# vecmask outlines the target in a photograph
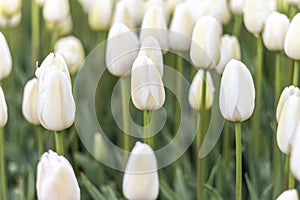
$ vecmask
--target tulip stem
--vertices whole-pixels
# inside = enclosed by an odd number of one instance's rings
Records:
[[[55,26],[52,31],[52,37],[51,46],[53,51],[54,51],[55,45],[58,38],[58,28],[59,27]]]
[[[230,140],[230,125],[229,121],[225,121],[224,133],[224,137],[223,150],[224,160],[225,166],[229,167],[229,156]]]
[[[280,95],[280,53],[276,53],[275,68],[275,105],[277,105]]]
[[[2,190],[1,188],[2,194],[2,198],[3,200],[7,200],[7,181],[6,172],[5,155],[4,140],[5,140],[3,128],[0,128],[0,154],[1,170],[1,176]]]
[[[38,60],[39,58],[39,43],[40,37],[39,32],[40,28],[39,19],[39,7],[36,1],[37,0],[31,0],[31,15],[32,33],[32,40],[33,58],[33,62]]]
[[[297,87],[298,87],[299,73],[299,65],[297,61],[295,59],[294,61],[294,65],[293,80],[293,85]]]
[[[44,151],[43,144],[42,136],[41,129],[40,127],[36,127],[37,142],[38,142],[39,155],[42,155]]]
[[[241,123],[239,122],[235,124],[236,138],[236,200],[242,200],[242,149],[241,132]]]
[[[177,131],[178,127],[180,123],[181,110],[180,109],[180,103],[182,99],[182,78],[178,76],[177,75],[178,79],[176,82],[177,95],[178,99],[178,103],[176,104],[175,111],[175,119],[174,128],[174,132]],[[179,75],[182,75],[183,71],[183,60],[181,56],[179,55],[177,55],[177,71]]]
[[[242,21],[242,17],[240,16],[235,15],[234,20],[233,31],[233,35],[234,35],[238,38],[240,34],[241,25]]]
[[[285,170],[284,168],[285,174],[284,183],[284,187],[285,191],[287,189],[293,189],[294,187],[294,178],[291,172],[290,167],[290,155],[286,155],[285,164]]]
[[[128,133],[129,133],[128,120],[127,115],[128,117],[129,112],[128,95],[128,91],[129,91],[127,86],[128,86],[125,78],[126,77],[122,78],[121,77],[120,83],[121,81],[121,86],[122,110],[123,129],[123,140],[124,150],[126,151],[130,151],[130,139]]]
[[[144,123],[144,143],[148,144],[149,146],[153,148],[153,142],[151,137],[150,139],[149,128],[150,124],[149,113],[148,111],[144,111],[144,117],[143,115]]]
[[[55,136],[56,152],[60,155],[64,155],[64,151],[63,146],[62,135],[63,137],[62,133],[59,133],[55,131]]]

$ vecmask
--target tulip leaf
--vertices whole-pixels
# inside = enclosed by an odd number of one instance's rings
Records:
[[[254,200],[258,200],[258,197],[249,178],[247,174],[246,173],[245,177],[247,185],[250,195],[251,199]]]
[[[263,191],[262,194],[261,194],[259,199],[262,200],[266,200],[271,199],[271,196],[272,190],[274,186],[274,184],[273,183],[269,184]]]
[[[209,199],[223,200],[222,196],[220,194],[216,189],[211,186],[207,184],[204,184],[204,188],[207,189],[208,193],[210,194],[210,198]]]
[[[209,177],[207,183],[208,185],[212,185],[213,183],[214,178],[219,168],[221,161],[221,156],[218,156],[218,158],[215,164],[212,169]]]
[[[176,170],[175,188],[175,190],[178,195],[180,199],[190,199],[190,198],[186,196],[191,193],[187,192],[187,189],[184,182],[184,179],[181,168],[177,167]]]
[[[95,187],[86,176],[82,173],[80,174],[82,175],[80,175],[82,179],[82,181],[86,189],[90,195],[94,200],[106,200],[106,199],[101,193],[98,188]]]
[[[102,190],[104,197],[105,195],[105,199],[110,200],[118,200],[118,199],[115,194],[117,192],[114,192],[112,188],[110,187],[112,186],[104,186],[104,187],[100,189]]]
[[[27,195],[26,199],[29,200],[35,199],[34,198],[35,190],[34,177],[34,173],[32,167],[33,166],[28,165],[28,169],[27,172],[28,170],[27,181]]]
[[[163,196],[162,199],[171,200],[178,200],[176,193],[175,193],[163,179],[160,179],[160,186],[161,194],[159,195]]]

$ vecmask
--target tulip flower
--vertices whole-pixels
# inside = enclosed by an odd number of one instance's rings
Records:
[[[227,4],[227,0],[209,0],[207,1],[208,5],[208,14],[209,14],[214,17],[219,21],[219,23],[223,24],[227,24],[230,20],[230,14],[229,9]]]
[[[37,125],[41,124],[40,123],[38,116],[37,107],[37,86],[38,82],[36,78],[33,78],[27,82],[24,88],[22,106],[22,111],[24,116],[26,120],[32,124]]]
[[[121,23],[125,25],[130,28],[134,28],[135,24],[132,20],[132,18],[129,12],[128,6],[129,5],[124,2],[125,1],[121,1],[116,3],[115,8],[113,20],[113,23],[111,24]]]
[[[0,0],[0,15],[4,16],[8,18],[10,18],[21,12],[21,8],[22,2],[21,0]]]
[[[299,60],[300,58],[300,53],[299,49],[300,41],[299,35],[300,33],[300,29],[299,25],[300,21],[300,13],[293,18],[287,31],[284,44],[284,50],[288,57],[292,58],[290,59]]]
[[[137,142],[132,150],[127,163],[123,180],[123,193],[126,198],[132,200],[140,199],[147,200],[153,200],[158,197],[159,189],[159,182],[157,170],[157,162],[156,157],[153,151],[149,145]]]
[[[147,110],[156,110],[162,107],[164,103],[165,99],[165,92],[161,76],[155,65],[151,59],[144,55],[140,55],[135,60],[132,68],[131,85],[131,94],[133,103],[138,109],[146,111]]]
[[[145,4],[144,8],[146,12],[149,8],[154,7],[160,7],[162,9],[164,18],[167,25],[169,22],[171,13],[166,4],[166,1],[162,0],[148,0],[144,2],[146,3]]]
[[[111,17],[113,4],[111,0],[95,0],[90,11],[88,16],[88,20],[90,27],[94,30],[99,30],[103,31],[104,30],[108,30]]]
[[[0,31],[0,55],[1,59],[0,61],[1,65],[0,72],[0,80],[4,79],[5,78],[11,73],[12,67],[12,59],[10,51],[8,45],[4,36]]]
[[[300,4],[300,0],[284,0],[285,2],[291,5],[296,5],[296,6]]]
[[[0,88],[0,128],[3,128],[6,124],[8,119],[7,106],[5,99],[5,97],[1,86]]]
[[[242,15],[243,13],[244,8],[246,0],[230,0],[230,8],[232,12],[236,15]]]
[[[37,178],[36,185],[37,195],[39,200],[80,200],[80,189],[73,169],[71,165],[67,159],[50,150],[49,152],[45,152],[41,157],[37,166]]]
[[[194,26],[194,22],[192,16],[188,7],[187,3],[181,3],[176,6],[171,23],[170,27],[169,40],[169,45],[171,49],[181,51],[188,51],[190,47],[190,39],[192,36],[192,34]]]
[[[122,0],[126,5],[129,11],[129,13],[131,17],[133,24],[134,22],[134,27],[136,27],[140,26],[141,22],[142,22],[144,14],[145,2],[140,0]]]
[[[263,33],[263,40],[264,44],[268,50],[273,51],[280,51],[284,49],[284,42],[285,38],[289,25],[289,20],[287,16],[278,12],[272,12],[267,19]]]
[[[81,5],[83,9],[84,12],[88,14],[90,11],[93,5],[93,2],[96,0],[78,0],[78,1]]]
[[[5,149],[4,148],[5,138],[4,136],[5,134],[3,130],[0,130],[0,154],[1,152],[0,160],[0,164],[1,170],[0,174],[2,178],[1,179],[1,198],[3,199],[7,199],[7,180],[6,169],[5,152],[4,154]],[[6,125],[8,118],[7,110],[7,106],[2,88],[0,85],[0,129],[1,129]]]
[[[57,54],[61,54],[66,62],[68,67],[68,69],[71,74],[75,74],[76,72],[80,70],[80,68],[85,56],[84,54],[84,50],[82,44],[79,39],[73,36],[66,36],[68,37],[61,38],[56,42],[55,49],[55,53]]]
[[[299,158],[300,154],[300,124],[298,120],[297,127],[298,128],[296,128],[293,136],[291,139],[291,147],[290,164],[290,169],[292,173],[297,180],[300,180],[300,173],[299,168],[300,162]]]
[[[241,52],[239,43],[238,39],[234,36],[227,35],[223,35],[221,39],[221,55],[220,60],[216,68],[216,69],[219,74],[222,74],[224,69],[228,62],[232,59],[240,60],[241,58]]]
[[[0,12],[0,26],[5,28],[6,27],[15,27],[19,25],[21,21],[21,12],[18,13],[13,16],[9,17],[10,18],[3,16]]]
[[[190,56],[193,63],[195,65],[199,68],[206,69],[211,69],[215,68],[220,58],[220,42],[221,26],[215,18],[211,16],[202,16],[198,21],[195,26],[193,31],[190,52]]]
[[[63,21],[67,18],[70,13],[70,11],[69,0],[46,0],[44,1],[43,10],[43,15],[44,19],[48,22],[57,24]]]
[[[136,57],[139,46],[139,42],[137,37],[134,32],[130,31],[128,27],[121,23],[117,23],[112,26],[109,32],[108,37],[106,49],[106,64],[108,69],[113,75],[118,76],[129,75],[134,61]]]
[[[203,85],[202,87],[203,81],[203,75],[204,71],[200,69],[199,69],[197,73],[194,78],[190,88],[189,95],[189,102],[192,108],[198,110],[200,110],[201,106],[202,96],[203,92],[202,91]],[[206,100],[205,105],[206,109],[210,108],[213,102],[214,97],[214,93],[215,89],[214,87],[212,78],[210,73],[208,72],[207,71],[205,83],[206,85]]]
[[[277,197],[276,200],[298,200],[299,198],[298,199],[298,194],[296,189],[290,189],[292,190],[287,190],[280,194],[281,195]]]

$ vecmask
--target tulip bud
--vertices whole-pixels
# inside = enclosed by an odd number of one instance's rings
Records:
[[[277,197],[276,200],[298,200],[298,194],[296,189],[290,189],[292,190],[287,190],[280,194],[281,195]]]
[[[83,10],[85,13],[89,13],[92,7],[95,0],[78,0],[78,1],[81,5],[83,9]]]
[[[166,24],[168,24],[170,19],[171,15],[170,11],[167,6],[166,1],[162,0],[147,0],[145,4],[145,7],[144,8],[146,12],[149,8],[154,7],[158,7],[162,8],[163,14]]]
[[[299,38],[300,32],[300,25],[299,27],[300,21],[300,13],[298,13],[292,20],[286,34],[284,46],[284,50],[288,57],[293,58],[291,59],[299,60],[300,58],[300,53],[299,49],[300,43],[300,36]]]
[[[37,194],[39,200],[80,200],[80,189],[73,169],[71,165],[67,159],[50,150],[49,152],[45,152],[41,157],[37,166],[37,180],[36,184]]]
[[[192,61],[198,68],[207,69],[211,69],[215,68],[220,58],[220,38],[221,30],[220,26],[221,26],[215,18],[211,16],[202,16],[198,21],[195,26],[193,31],[191,44],[190,55]]]
[[[243,13],[244,8],[246,0],[230,0],[230,7],[232,12],[236,15],[242,15]]]
[[[0,80],[4,79],[5,78],[11,73],[12,67],[12,59],[10,51],[8,45],[4,36],[0,31],[0,55],[1,59],[0,61],[1,65],[0,72]]]
[[[223,35],[221,39],[221,55],[220,60],[216,68],[217,72],[220,74],[222,74],[224,69],[228,62],[232,59],[240,60],[241,58],[241,54],[240,47],[238,39],[234,36],[227,35]]]
[[[292,173],[297,180],[300,180],[300,172],[299,170],[300,162],[299,158],[300,154],[300,123],[298,122],[296,130],[295,129],[294,135],[291,140],[292,147],[291,149],[290,164],[290,168]]]
[[[202,102],[202,101],[203,75],[204,71],[200,69],[199,69],[197,73],[194,78],[190,88],[189,95],[189,102],[192,108],[196,110],[200,110]],[[205,83],[206,85],[206,100],[205,105],[206,109],[210,108],[213,102],[215,89],[214,86],[212,78],[210,73],[207,71]]]
[[[88,16],[88,20],[90,27],[94,30],[108,30],[112,13],[112,10],[113,4],[111,0],[95,0],[91,9]]]
[[[300,4],[300,0],[284,0],[285,2],[291,5],[296,5],[296,6]]]
[[[33,78],[27,82],[24,88],[22,106],[22,111],[24,116],[26,120],[32,124],[37,125],[39,125],[40,124],[38,116],[37,107],[37,86],[38,82],[36,78]]]
[[[121,23],[117,23],[112,26],[109,32],[108,37],[106,49],[106,64],[108,69],[113,75],[118,76],[129,75],[134,61],[137,55],[137,52],[139,47],[139,43],[138,39],[136,35],[133,31],[130,31],[128,27]]]
[[[135,60],[132,68],[131,85],[131,94],[133,103],[138,109],[143,110],[156,110],[162,107],[164,103],[165,99],[165,92],[161,76],[155,65],[151,59],[144,55],[140,55]]]
[[[191,39],[194,26],[194,22],[191,14],[187,4],[185,3],[181,3],[177,5],[174,13],[173,16],[170,27],[169,42],[170,48],[174,50],[183,51],[188,51],[190,47],[190,41]]]
[[[126,3],[122,1],[116,3],[115,8],[113,20],[113,23],[111,24],[121,23],[125,25],[130,28],[134,28],[135,24],[132,22],[132,18],[129,12],[129,11],[128,7]]]
[[[134,27],[139,27],[143,19],[144,13],[145,2],[140,0],[122,0],[126,5],[128,9],[133,23],[134,23]]]
[[[159,182],[157,170],[157,162],[156,157],[153,151],[149,145],[137,142],[132,150],[126,166],[125,173],[123,179],[123,193],[126,198],[132,200],[142,199],[145,200],[152,200],[158,198],[159,188]]]
[[[20,24],[21,20],[21,12],[19,12],[14,15],[10,17],[7,17],[3,16],[0,12],[0,26],[3,27],[15,27]]]
[[[199,3],[199,0],[190,0],[186,2],[188,6],[193,19],[195,23],[202,17],[208,15],[209,15],[209,6],[208,1],[201,1],[201,3]]]
[[[57,24],[63,21],[67,18],[70,13],[70,11],[69,0],[46,0],[44,1],[43,12],[43,16],[46,21],[49,22]]]
[[[145,55],[152,60],[152,61],[157,68],[162,78],[163,74],[163,70],[164,66],[163,63],[163,59],[162,52],[160,46],[158,42],[154,37],[150,36],[143,40],[138,55]]]
[[[0,0],[0,15],[6,17],[6,18],[10,18],[21,12],[21,4],[22,4],[21,0]]]
[[[142,41],[149,36],[152,36],[156,38],[160,45],[163,51],[167,51],[168,47],[168,36],[166,22],[163,15],[163,11],[161,7],[153,6],[148,9],[145,14],[143,20],[141,28],[140,37],[140,41]]]
[[[165,6],[169,13],[172,14],[176,8],[182,1],[183,0],[168,0],[164,1]]]
[[[55,53],[60,54],[62,55],[66,62],[68,67],[68,69],[71,74],[75,74],[76,72],[80,70],[81,65],[84,59],[84,50],[80,40],[73,36],[66,36],[68,37],[61,38],[56,42],[55,49]]]
[[[0,88],[0,128],[3,128],[6,124],[8,119],[7,106],[5,99],[5,98],[1,85]]]
[[[267,19],[263,33],[263,40],[264,44],[268,50],[273,51],[279,51],[283,50],[284,46],[284,42],[287,30],[288,30],[289,24],[289,20],[287,16],[274,11],[274,12],[271,13]]]
[[[208,5],[207,5],[208,10],[208,14],[216,18],[219,22],[219,23],[226,24],[230,21],[230,13],[227,4],[227,0],[209,0],[207,1]]]
[[[246,121],[252,114],[254,109],[255,99],[255,90],[253,80],[250,72],[246,66],[242,62],[232,59],[226,66],[221,80],[220,97],[219,101],[221,113],[225,119],[236,122]]]

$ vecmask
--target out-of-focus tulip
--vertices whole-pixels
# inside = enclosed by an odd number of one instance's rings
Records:
[[[294,135],[292,139],[291,145],[292,149],[291,147],[290,165],[290,168],[292,173],[297,180],[300,180],[300,172],[299,170],[300,162],[299,158],[300,154],[300,124],[298,121],[297,127],[294,133]]]
[[[56,42],[55,49],[55,53],[57,54],[61,54],[65,60],[67,64],[69,71],[71,74],[75,74],[76,72],[80,70],[80,68],[85,56],[84,54],[84,50],[82,44],[79,39],[73,36],[66,36],[68,37],[61,38]]]
[[[150,36],[152,36],[156,38],[160,45],[164,53],[168,48],[168,33],[167,29],[166,22],[163,15],[163,11],[161,7],[153,6],[148,9],[145,14],[143,20],[141,28],[140,37],[140,41],[142,41],[146,38]]]
[[[278,121],[277,136],[277,141],[279,148],[283,153],[288,154],[290,153],[291,147],[291,143],[299,121],[300,117],[299,118],[300,106],[300,97],[299,88],[297,92],[293,93],[293,89],[289,90],[290,89],[284,89],[287,91],[283,92],[283,93],[277,108]]]
[[[300,0],[284,0],[285,2],[291,5],[299,5],[300,4]]]
[[[138,56],[139,55],[145,55],[152,60],[152,61],[157,68],[162,78],[163,74],[163,67],[164,69],[163,63],[163,59],[162,52],[160,46],[158,42],[154,37],[150,36],[149,36],[142,41]]]
[[[27,82],[24,88],[22,106],[22,111],[24,116],[26,120],[32,124],[37,125],[39,125],[40,124],[38,116],[37,107],[37,86],[38,82],[36,78],[33,78]]]
[[[145,4],[144,8],[146,12],[149,8],[154,7],[158,7],[162,8],[163,14],[166,24],[168,24],[168,23],[170,19],[170,11],[167,6],[165,1],[163,0],[148,0],[144,2],[146,3]]]
[[[106,49],[106,64],[108,69],[113,75],[118,76],[129,75],[134,61],[137,55],[138,50],[139,46],[139,42],[136,34],[132,31],[130,31],[128,27],[121,23],[117,23],[112,26],[109,32],[108,37]]]
[[[144,14],[145,2],[140,0],[122,0],[127,6],[128,9],[133,23],[134,23],[134,27],[139,27],[143,19]]]
[[[227,0],[206,0],[207,4],[208,12],[207,10],[208,14],[209,14],[217,19],[220,23],[225,24],[227,24],[230,20],[230,12],[227,4]]]
[[[94,30],[100,30],[98,31],[108,30],[111,18],[113,5],[112,0],[95,0],[90,11],[88,15],[88,20],[90,27]]]
[[[298,200],[298,194],[296,189],[291,189],[293,190],[287,190],[280,194],[281,195],[277,197],[276,200]]]
[[[157,170],[157,162],[156,157],[153,151],[149,145],[137,142],[132,150],[126,166],[125,173],[123,179],[123,193],[126,198],[132,200],[140,199],[147,200],[153,200],[158,197],[159,189],[159,182]]]
[[[273,51],[280,51],[284,49],[284,42],[287,30],[288,30],[289,24],[289,20],[287,16],[278,12],[272,12],[267,19],[263,33],[263,40],[264,44],[268,50]]]
[[[0,26],[3,27],[15,27],[20,24],[21,20],[21,12],[20,12],[16,14],[11,17],[6,17],[0,14]]]
[[[177,5],[175,10],[173,16],[170,27],[169,40],[169,45],[171,49],[181,51],[188,51],[190,47],[191,39],[194,26],[194,22],[192,16],[188,7],[187,3],[181,3]]]
[[[3,34],[0,31],[0,61],[1,65],[0,72],[0,80],[4,79],[5,78],[11,73],[12,67],[12,59],[9,47]]]
[[[250,72],[246,66],[242,62],[232,59],[225,67],[221,81],[220,96],[219,103],[221,112],[224,118],[230,121],[239,122],[247,120],[252,114],[254,109],[255,103],[255,90],[253,80]]]
[[[198,68],[207,69],[211,69],[215,68],[220,58],[220,45],[221,35],[220,37],[221,31],[221,26],[215,18],[211,16],[202,16],[198,21],[195,26],[193,31],[191,44],[190,55],[192,61]]]
[[[244,8],[246,0],[230,0],[230,8],[232,12],[236,15],[242,15],[243,13]]]
[[[50,150],[49,152],[45,152],[41,157],[39,162],[37,166],[37,180],[36,184],[37,194],[39,200],[80,200],[80,189],[73,169],[71,165],[67,159]]]
[[[0,0],[0,15],[6,17],[6,18],[10,18],[21,12],[21,7],[22,1],[20,0]]]
[[[135,107],[141,110],[156,110],[162,107],[164,103],[165,99],[165,92],[164,87],[161,76],[157,68],[151,59],[144,55],[140,55],[135,60],[132,68],[131,85],[131,94],[133,103]]]
[[[78,0],[78,1],[81,5],[83,9],[83,10],[85,13],[89,13],[93,5],[93,2],[96,0]]]
[[[291,59],[299,60],[300,58],[300,36],[299,38],[300,32],[300,25],[299,27],[300,21],[300,13],[298,13],[292,20],[286,34],[284,46],[284,50],[288,57],[293,58]]]
[[[200,69],[199,69],[197,73],[194,78],[190,88],[189,95],[189,102],[192,108],[198,110],[200,110],[202,101],[202,97],[203,91],[202,93],[203,83],[203,75],[204,71]],[[210,73],[207,70],[205,85],[206,83],[206,96],[205,105],[206,109],[210,108],[213,102],[215,89],[214,86],[212,78]]]
[[[7,106],[5,99],[5,98],[1,85],[0,88],[0,128],[3,128],[6,124],[8,119]]]
[[[46,0],[44,1],[43,10],[43,16],[46,21],[52,23],[58,24],[65,20],[68,16],[69,16],[70,12],[69,0]]]
[[[183,1],[181,0],[168,0],[164,1],[164,3],[166,8],[170,14],[171,15],[174,11],[178,4],[179,4]]]
[[[116,3],[115,8],[113,20],[113,23],[111,24],[121,23],[125,25],[130,28],[134,28],[135,24],[136,23],[132,22],[132,18],[129,12],[128,6],[126,5],[129,5],[124,2],[125,1],[121,1]]]
[[[241,54],[240,47],[238,39],[234,36],[227,35],[223,35],[221,39],[221,55],[220,60],[216,68],[217,72],[220,74],[222,74],[224,69],[228,62],[232,59],[240,60],[241,58]]]
[[[75,117],[75,103],[73,98],[71,86],[70,77],[66,64],[62,56],[58,55],[50,54],[43,62],[40,68],[37,69],[36,74],[38,81],[38,115],[40,123],[47,129],[54,131],[60,131],[69,127],[72,125]]]

